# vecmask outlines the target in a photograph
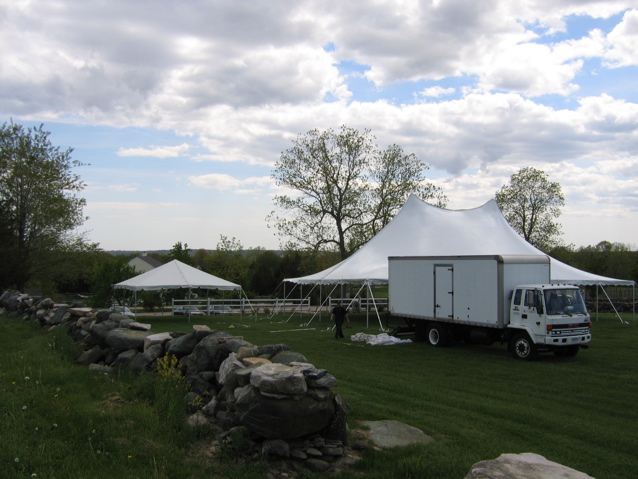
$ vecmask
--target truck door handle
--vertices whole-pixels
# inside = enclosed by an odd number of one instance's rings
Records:
[[[523,314],[521,315],[522,319],[527,319],[527,314]]]
[[[436,308],[440,308],[441,306],[438,304],[435,305]]]

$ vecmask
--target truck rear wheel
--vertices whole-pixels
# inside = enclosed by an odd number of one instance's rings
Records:
[[[533,360],[537,358],[538,354],[537,349],[535,345],[530,339],[527,333],[522,332],[516,334],[513,339],[511,345],[512,353],[514,358],[524,360]]]
[[[428,341],[432,346],[437,347],[442,347],[447,345],[447,332],[442,324],[438,323],[434,323],[429,326],[428,331]]]

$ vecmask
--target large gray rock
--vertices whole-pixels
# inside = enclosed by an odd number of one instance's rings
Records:
[[[87,366],[91,364],[99,362],[104,356],[104,352],[102,350],[99,346],[96,346],[84,352],[77,358],[77,363],[81,365]]]
[[[108,310],[98,310],[96,314],[96,320],[99,322],[105,321],[109,319],[109,318],[112,313],[112,311]]]
[[[298,438],[316,433],[327,427],[334,413],[334,405],[332,400],[324,401],[318,401],[308,396],[304,396],[299,399],[279,399],[263,396],[256,387],[247,386],[235,403],[235,409],[240,424],[245,426],[254,433],[267,439],[289,439]]]
[[[191,354],[197,344],[197,339],[195,334],[187,334],[171,340],[167,343],[166,348],[167,354],[176,356],[179,358]]]
[[[146,358],[149,362],[149,363],[155,360],[164,355],[164,349],[162,344],[155,344],[147,348],[145,342],[145,348],[143,353]]]
[[[259,389],[261,393],[280,395],[304,395],[307,391],[307,385],[303,373],[298,369],[278,363],[271,363],[262,365],[253,371],[250,378],[250,384]]]
[[[119,354],[115,360],[112,365],[115,368],[124,369],[129,368],[131,364],[137,355],[143,355],[136,350],[138,349],[129,349],[131,350],[124,351]]]
[[[106,336],[106,344],[117,350],[124,351],[134,349],[141,351],[143,350],[144,340],[151,333],[144,331],[139,331],[123,328],[117,328],[110,331]]]
[[[554,462],[549,461],[544,457],[537,454],[529,453],[521,454],[503,454],[496,459],[492,460],[484,461],[474,464],[471,471],[466,475],[464,479],[554,479],[558,478],[565,479],[593,479],[591,476]]]
[[[63,319],[71,307],[65,305],[57,308],[52,315],[49,320],[51,325],[56,325],[62,323]]]
[[[237,353],[231,353],[228,358],[225,359],[220,366],[218,380],[219,384],[224,385],[229,374],[234,371],[241,369],[244,369],[244,365],[237,357]]]
[[[144,345],[144,351],[151,347],[155,345],[160,345],[167,341],[172,339],[170,333],[165,332],[163,333],[155,333],[150,335],[145,338]]]
[[[292,351],[282,351],[269,358],[274,363],[279,363],[289,365],[294,362],[305,363],[308,361],[302,354]]]
[[[187,369],[189,375],[194,375],[204,371],[218,371],[223,361],[229,356],[231,352],[237,352],[240,348],[253,346],[249,343],[239,339],[231,339],[234,337],[227,333],[217,331],[204,337],[195,347],[184,363]]]
[[[275,355],[282,351],[291,351],[292,349],[288,346],[284,344],[279,344],[275,345],[269,345],[259,346],[257,352],[256,356],[268,356],[268,359],[272,359]]]
[[[5,299],[4,303],[7,307],[8,311],[13,312],[17,311],[20,304],[20,300],[18,295],[10,295],[9,297]]]
[[[104,321],[99,323],[89,323],[88,330],[91,334],[99,343],[106,344],[106,340],[109,333],[117,327],[117,323],[110,321]]]
[[[362,424],[370,429],[371,438],[374,444],[383,448],[388,448],[411,445],[412,444],[433,442],[432,438],[419,429],[394,420],[388,420],[384,421],[366,421]]]

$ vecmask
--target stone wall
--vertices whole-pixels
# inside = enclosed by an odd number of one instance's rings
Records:
[[[332,389],[338,382],[327,370],[316,368],[300,353],[283,344],[257,346],[232,334],[195,325],[191,333],[154,333],[149,325],[107,310],[87,308],[82,303],[56,304],[50,299],[36,299],[16,291],[5,291],[0,297],[0,313],[14,313],[26,321],[35,322],[46,328],[63,327],[84,350],[76,362],[97,371],[109,373],[124,369],[138,373],[144,371],[157,371],[158,360],[171,358],[189,386],[185,407],[191,411],[190,424],[211,424],[217,432],[217,441],[231,440],[238,435],[248,437],[254,452],[318,471],[324,471],[350,463],[353,459],[347,452],[347,425],[348,407]]]

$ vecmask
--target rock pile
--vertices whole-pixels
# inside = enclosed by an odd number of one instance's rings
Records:
[[[22,319],[37,322],[44,327],[64,327],[74,340],[82,345],[83,352],[77,359],[78,363],[106,373],[126,369],[136,372],[157,370],[158,362],[171,358],[189,386],[188,406],[192,414],[188,422],[194,425],[209,423],[222,430],[217,441],[236,441],[237,434],[244,435],[254,451],[269,458],[288,461],[288,467],[305,467],[317,471],[325,471],[353,461],[346,451],[348,406],[330,389],[337,385],[337,379],[326,370],[316,368],[301,354],[282,344],[258,346],[225,332],[212,330],[205,326],[194,326],[191,333],[153,333],[150,326],[111,311],[91,309],[79,303],[68,305],[54,303],[50,298],[38,300],[14,291],[6,291],[0,297],[0,308],[21,315]]]

